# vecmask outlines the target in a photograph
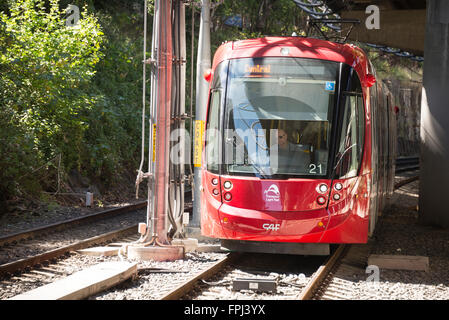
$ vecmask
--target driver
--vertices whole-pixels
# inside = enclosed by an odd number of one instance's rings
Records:
[[[297,173],[306,173],[309,167],[310,161],[310,154],[304,150],[303,146],[294,144],[288,141],[288,136],[287,132],[283,129],[279,129],[277,133],[278,141],[278,166],[280,170],[279,174],[280,173],[288,173],[292,172]]]

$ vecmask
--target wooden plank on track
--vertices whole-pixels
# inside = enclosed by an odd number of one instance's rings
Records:
[[[77,252],[84,255],[95,256],[112,256],[117,255],[120,248],[116,247],[92,247],[94,248],[90,248],[77,250]]]
[[[375,254],[369,256],[368,261],[368,265],[375,265],[380,268],[387,269],[406,270],[429,271],[429,257],[419,256],[393,255],[373,255]]]
[[[226,249],[220,246],[222,245],[219,244],[201,244],[194,250],[197,252],[228,252],[230,251]]]
[[[13,297],[9,300],[76,300],[83,299],[94,294],[105,290],[137,274],[137,263],[119,262],[105,262],[76,273],[66,278]]]

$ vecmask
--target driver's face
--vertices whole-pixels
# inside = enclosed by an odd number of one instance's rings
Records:
[[[287,144],[287,135],[285,131],[283,130],[278,130],[278,144],[281,146],[283,146]]]

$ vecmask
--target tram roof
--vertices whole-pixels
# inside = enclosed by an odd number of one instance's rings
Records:
[[[345,44],[305,37],[266,37],[260,38],[235,41],[224,43],[218,48],[214,58],[213,67],[214,69],[221,61],[229,59],[260,57],[296,57],[317,59],[340,62],[348,64],[358,70],[359,75],[364,74],[368,72],[367,56],[362,49],[354,45],[345,43]],[[288,54],[286,50],[281,50],[288,47]]]

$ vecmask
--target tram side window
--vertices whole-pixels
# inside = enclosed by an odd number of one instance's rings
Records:
[[[361,162],[362,160],[364,143],[365,139],[365,114],[364,110],[363,97],[361,96],[357,96],[357,117],[356,121],[357,125],[357,131],[358,129],[357,136],[358,139],[357,144],[357,152],[358,162]]]
[[[219,122],[220,114],[221,90],[215,90],[211,92],[211,97],[209,115],[208,124],[206,132],[206,158],[207,170],[214,173],[218,173],[219,169],[220,158],[220,154],[219,150],[220,146],[220,141]]]
[[[377,89],[377,83],[370,88],[371,105],[370,110],[371,110],[371,114],[372,148],[372,158],[373,168],[377,168],[377,167],[378,161],[377,157],[378,157],[378,130],[377,116],[378,110]],[[377,180],[376,175],[374,175],[374,176],[377,182]]]
[[[336,175],[341,178],[348,178],[356,176],[362,159],[364,142],[365,118],[363,101],[361,91],[360,83],[354,72],[352,79],[353,84],[352,85],[351,92],[346,93],[343,119],[342,120],[342,129],[338,147],[336,170]]]

